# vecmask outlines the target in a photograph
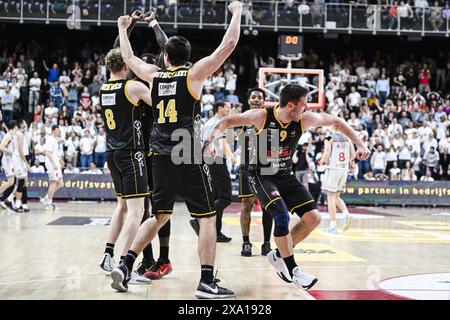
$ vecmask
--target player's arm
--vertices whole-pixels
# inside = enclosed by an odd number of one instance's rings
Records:
[[[319,164],[322,165],[328,163],[331,154],[332,146],[332,142],[330,138],[329,138],[324,141],[324,147],[325,145],[324,151],[320,160],[319,159]]]
[[[350,143],[350,161],[352,161],[356,159],[356,152],[354,146],[354,144],[352,143]]]
[[[139,10],[135,10],[131,15],[131,19],[132,19],[130,26],[127,28],[127,32],[128,38],[130,37],[131,33],[133,30],[137,21],[141,20],[141,13]],[[114,43],[113,48],[115,49],[120,47],[120,36],[118,35]]]
[[[0,145],[0,151],[1,151],[5,154],[12,155],[12,152],[6,148],[6,146],[11,140],[11,136],[10,134],[6,134],[2,141]]]
[[[167,35],[166,34],[159,25],[155,17],[155,13],[153,12],[147,12],[144,16],[144,21],[148,23],[149,24],[149,28],[152,28],[155,34],[156,39],[161,51],[165,51],[165,44],[167,43],[168,39]]]
[[[241,23],[242,4],[238,1],[234,1],[227,7],[232,14],[232,18],[229,26],[219,46],[211,55],[204,58],[195,63],[190,70],[188,77],[193,92],[200,97],[205,79],[213,74],[221,66],[234,50],[239,40]]]
[[[211,133],[209,137],[204,144],[205,154],[209,155],[210,157],[214,157],[215,150],[214,149],[214,141],[223,134],[226,128],[241,127],[247,125],[253,125],[256,130],[263,127],[267,115],[267,111],[264,109],[253,109],[237,115],[227,116],[221,119],[214,128]]]
[[[159,69],[156,65],[146,63],[134,55],[131,46],[127,33],[127,29],[131,22],[131,17],[127,16],[121,16],[118,20],[119,33],[120,41],[121,45],[120,46],[121,51],[123,60],[127,65],[139,78],[148,82],[148,83],[152,83],[153,77]]]
[[[23,152],[24,139],[23,134],[19,131],[18,130],[17,135],[18,149],[20,158],[28,165],[28,163]]]
[[[345,121],[338,117],[330,114],[324,113],[314,113],[309,111],[303,112],[302,125],[305,131],[313,127],[319,127],[336,126],[338,130],[347,136],[358,148],[357,153],[358,159],[363,160],[367,159],[370,155],[370,152],[359,137],[357,136],[355,132]]]
[[[141,82],[131,80],[127,82],[126,89],[125,88],[127,96],[132,100],[132,102],[136,105],[138,105],[140,100],[143,100],[147,105],[151,106],[152,104],[151,94],[151,90],[145,85]]]
[[[225,158],[230,159],[230,160],[233,165],[236,164],[236,158],[231,149],[226,139],[226,137],[222,137],[224,138],[220,138],[219,143],[223,151],[224,155]]]

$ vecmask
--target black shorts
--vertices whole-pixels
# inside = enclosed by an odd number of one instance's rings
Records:
[[[154,190],[153,189],[153,169],[152,171],[153,163],[153,157],[151,153],[147,153],[146,159],[147,173],[147,179],[149,190],[150,193],[152,194]]]
[[[153,155],[153,172],[154,192],[152,196],[153,201],[152,214],[171,214],[173,211],[173,207],[177,196],[180,196],[185,202],[192,217],[197,218],[210,217],[215,215],[214,200],[215,197],[212,185],[212,181],[209,168],[207,164],[186,164],[174,165],[170,156],[162,155]]]
[[[314,200],[308,190],[296,179],[295,175],[281,176],[262,176],[251,174],[249,176],[249,185],[261,203],[262,207],[267,210],[270,209],[270,205],[278,199],[280,199],[285,202],[286,207],[291,214],[295,213],[301,217],[307,212],[316,209],[316,205]]]
[[[248,168],[241,166],[239,170],[239,198],[244,198],[253,197],[256,195],[251,190],[249,186],[248,179]]]
[[[144,197],[149,195],[147,176],[147,170],[144,151],[136,150],[115,150],[107,152],[107,164],[111,174],[115,189],[116,195],[125,199]]]

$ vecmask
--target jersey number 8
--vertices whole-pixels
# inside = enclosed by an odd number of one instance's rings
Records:
[[[175,105],[175,99],[170,99],[165,110],[164,109],[164,101],[162,101],[157,105],[157,109],[159,109],[159,114],[158,123],[161,124],[166,122],[166,118],[170,119],[169,120],[169,123],[176,123],[177,121],[177,113]]]
[[[106,121],[107,125],[110,130],[114,130],[116,128],[116,124],[114,120],[114,115],[112,110],[110,109],[106,109],[105,112]]]

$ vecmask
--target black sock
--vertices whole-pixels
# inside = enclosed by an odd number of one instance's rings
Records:
[[[121,255],[119,264],[121,264],[124,260],[126,256],[122,256]]]
[[[123,260],[124,265],[126,266],[129,271],[131,271],[133,267],[133,265],[138,255],[133,251],[131,250],[129,250],[128,253]]]
[[[155,260],[154,259],[152,247],[152,244],[150,243],[144,248],[143,253],[143,261],[145,261],[145,267],[147,268],[154,264]]]
[[[249,240],[249,236],[243,236],[243,242],[245,243],[249,243],[250,241]]]
[[[292,277],[292,271],[297,265],[294,258],[294,255],[291,255],[291,256],[284,258],[283,259],[289,271],[290,276]]]
[[[169,247],[167,246],[160,246],[160,254],[159,258],[162,259],[164,259],[164,262],[168,262],[169,260]]]
[[[281,254],[279,250],[278,249],[277,247],[276,249],[276,256],[280,258],[281,258]]]
[[[105,253],[109,253],[112,258],[114,255],[114,250],[115,244],[109,243],[107,243],[106,246],[104,254]]]
[[[202,265],[201,268],[201,281],[205,283],[212,283],[214,279],[213,274],[214,267],[209,265]]]
[[[273,222],[272,216],[267,212],[264,209],[263,211],[262,220],[263,224],[264,242],[270,242],[271,235]]]

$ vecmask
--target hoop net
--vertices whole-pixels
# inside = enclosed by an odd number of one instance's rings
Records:
[[[311,109],[320,109],[324,108],[325,99],[324,90],[324,71],[321,69],[299,69],[277,68],[259,68],[259,87],[263,89],[267,93],[266,106],[274,106],[278,103],[280,90],[287,84],[298,84],[308,89],[307,101],[307,107]]]

